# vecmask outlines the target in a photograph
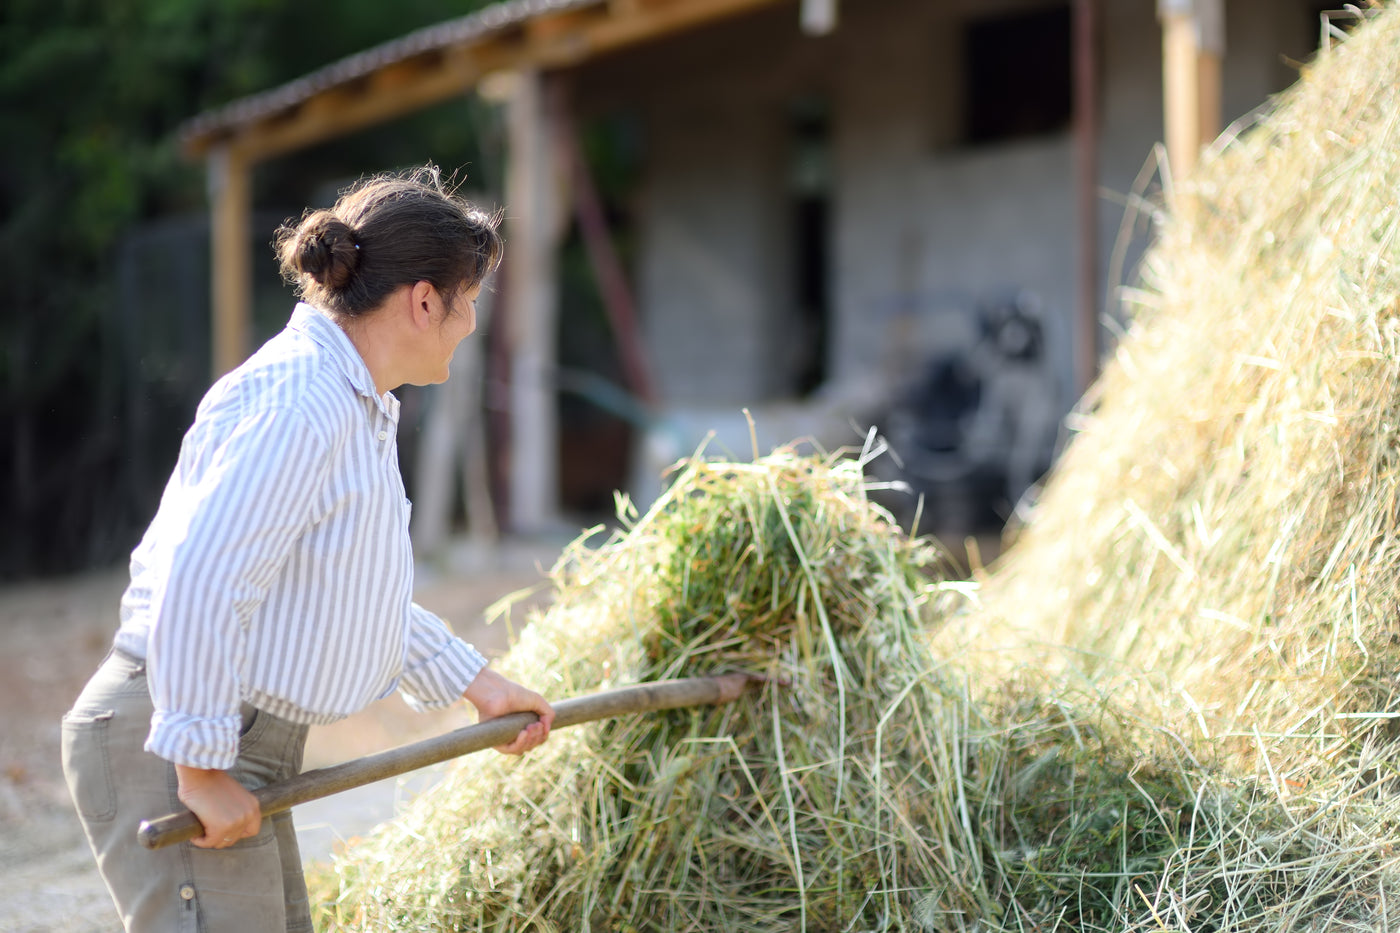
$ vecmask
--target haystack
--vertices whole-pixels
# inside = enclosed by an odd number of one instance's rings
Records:
[[[832,917],[888,916],[917,880],[922,892],[939,876],[952,888],[962,867],[942,861],[938,837],[959,831],[945,790],[928,781],[943,746],[930,739],[959,728],[954,705],[943,702],[941,674],[921,639],[940,594],[928,574],[939,558],[929,543],[912,540],[867,504],[859,464],[777,453],[753,465],[693,461],[649,513],[599,546],[580,538],[553,570],[554,601],[522,634],[502,668],[560,697],[624,683],[741,670],[768,678],[762,694],[725,707],[630,718],[561,732],[521,763],[495,758],[470,759],[380,836],[338,863],[337,916],[345,928],[551,930],[781,930],[826,928]]]
[[[927,632],[967,603],[963,584],[943,578],[941,555],[930,541],[910,538],[867,498],[860,463],[778,451],[751,464],[692,460],[655,508],[600,545],[580,538],[553,571],[554,601],[529,622],[502,667],[560,697],[632,682],[739,669],[767,677],[766,689],[727,706],[616,720],[561,732],[521,762],[491,755],[463,760],[409,811],[345,853],[312,886],[326,927],[334,930],[783,931],[1016,929],[1044,925],[1108,931],[1138,896],[1132,882],[1155,885],[1184,833],[1245,841],[1231,827],[1235,804],[1223,797],[1197,807],[1190,758],[1169,744],[1140,745],[1136,728],[1099,696],[1048,695],[1013,677],[1000,683],[995,701],[977,700],[973,673],[929,651]]]
[[[934,633],[935,654],[961,654],[994,685],[1004,673],[1034,669],[1042,683],[1102,692],[1144,735],[1169,735],[1198,763],[1199,799],[1228,799],[1242,839],[1184,844],[1143,902],[1168,929],[1394,929],[1400,810],[1395,779],[1400,747],[1400,625],[1397,490],[1400,465],[1400,14],[1388,5],[1339,46],[1319,58],[1256,124],[1219,147],[1195,175],[1169,187],[1139,286],[1127,293],[1134,320],[1113,361],[1073,419],[1074,437],[1007,558],[984,581],[981,609]]]
[[[344,853],[312,884],[323,927],[335,930],[653,931],[1386,930],[1400,927],[1395,675],[1400,654],[1395,598],[1400,349],[1400,211],[1400,15],[1387,11],[1313,66],[1267,117],[1170,190],[1139,290],[1133,328],[1075,422],[1076,435],[1014,548],[978,588],[947,579],[933,542],[907,538],[865,496],[860,462],[778,452],[748,465],[691,460],[658,505],[606,540],[580,539],[553,572],[554,602],[525,628],[503,667],[559,697],[641,680],[741,669],[767,676],[765,689],[730,706],[595,724],[559,733],[527,759],[466,758],[403,816]]]
[[[1400,627],[1397,481],[1400,477],[1400,17],[1388,8],[1310,68],[1268,115],[1171,192],[1140,287],[1127,295],[1135,310],[1132,330],[1074,421],[1075,434],[1022,537],[985,587],[985,612],[950,634],[978,644],[1047,649],[1037,657],[1097,681],[1110,676],[1153,679],[1151,694],[1188,714],[1189,732],[1200,739],[1234,739],[1240,767],[1269,762],[1283,780],[1306,781],[1354,752],[1358,737],[1385,738],[1376,728],[1400,715]]]

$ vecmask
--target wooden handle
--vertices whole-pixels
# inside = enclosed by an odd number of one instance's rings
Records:
[[[481,750],[510,743],[527,725],[539,720],[535,713],[524,712],[505,715],[425,740],[325,768],[304,772],[282,782],[267,785],[253,790],[264,818],[300,804]],[[639,684],[554,703],[554,729],[628,714],[704,705],[721,705],[736,699],[754,678],[742,673]],[[202,825],[192,811],[184,810],[142,822],[136,835],[146,849],[156,849],[204,835]]]

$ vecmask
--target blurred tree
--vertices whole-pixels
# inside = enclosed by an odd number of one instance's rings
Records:
[[[480,0],[399,0],[395,4],[347,3],[329,6],[285,0],[5,0],[0,13],[0,277],[6,283],[5,310],[0,316],[0,390],[10,426],[0,437],[0,506],[6,515],[0,542],[0,579],[71,570],[118,560],[130,549],[149,515],[149,503],[132,501],[122,490],[124,427],[120,419],[121,379],[109,326],[114,304],[114,248],[126,230],[155,217],[205,210],[202,167],[182,160],[174,138],[180,122],[211,106],[274,86],[371,45],[487,4]],[[457,121],[447,130],[419,119],[391,134],[366,134],[337,151],[343,164],[325,165],[303,156],[270,173],[267,184],[307,189],[318,171],[323,179],[421,160],[424,146],[404,134],[437,133],[433,145],[468,145],[471,121]],[[172,426],[171,461],[182,425]]]

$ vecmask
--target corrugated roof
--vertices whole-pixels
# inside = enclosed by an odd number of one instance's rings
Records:
[[[221,134],[297,107],[321,92],[365,78],[383,67],[447,49],[471,44],[521,25],[537,17],[601,5],[606,0],[505,0],[464,16],[427,27],[340,60],[274,89],[240,99],[192,118],[181,127],[181,136],[184,140]]]

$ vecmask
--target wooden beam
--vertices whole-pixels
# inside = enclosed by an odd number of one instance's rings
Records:
[[[211,208],[212,329],[211,366],[213,379],[217,379],[243,362],[249,352],[251,332],[251,293],[252,267],[250,226],[251,212],[250,166],[238,150],[225,147],[213,151],[208,160],[208,183]]]
[[[361,78],[320,91],[299,104],[222,133],[194,137],[186,142],[186,154],[198,159],[219,144],[240,150],[249,164],[300,149],[412,113],[466,91],[488,73],[521,69],[551,69],[571,66],[596,55],[774,4],[785,0],[616,0],[609,4],[535,17],[521,27],[415,59],[389,63]]]
[[[611,328],[628,389],[640,405],[650,408],[657,402],[632,292],[610,232],[603,203],[594,181],[575,125],[560,100],[555,100],[558,110],[553,121],[559,136],[559,148],[568,176],[575,216]]]
[[[1190,12],[1167,12],[1163,18],[1163,54],[1164,130],[1168,161],[1173,176],[1179,177],[1187,174],[1195,167],[1201,143],[1201,124],[1199,110],[1199,79],[1193,21]]]
[[[1224,0],[1194,0],[1197,35],[1198,102],[1200,126],[1199,133],[1203,145],[1213,142],[1223,129],[1223,66],[1225,51],[1225,17]]]
[[[534,18],[525,23],[523,31],[529,44],[538,45],[546,45],[558,37],[576,34],[582,28],[603,17],[617,14],[613,11],[595,7],[575,10]]]
[[[640,3],[620,8],[615,15],[597,19],[591,24],[580,28],[580,35],[564,44],[557,35],[554,42],[572,53],[581,47],[587,56],[596,55],[777,4],[785,0],[673,0],[668,3]],[[570,60],[554,61],[551,47],[537,49],[535,64],[546,67],[578,61],[576,54]]]
[[[517,74],[507,108],[508,158],[506,178],[506,202],[509,206],[506,221],[507,257],[505,262],[507,343],[511,361],[511,440],[509,506],[510,530],[527,534],[547,531],[558,519],[558,438],[555,384],[557,308],[557,241],[559,236],[560,184],[544,74],[534,69]]]
[[[464,93],[488,72],[509,66],[516,57],[509,48],[488,44],[480,47],[449,50],[434,60],[422,64],[401,63],[376,71],[362,80],[322,91],[292,111],[254,123],[241,129],[228,141],[253,163],[313,145],[403,116]],[[188,148],[194,155],[199,153],[198,140]]]

